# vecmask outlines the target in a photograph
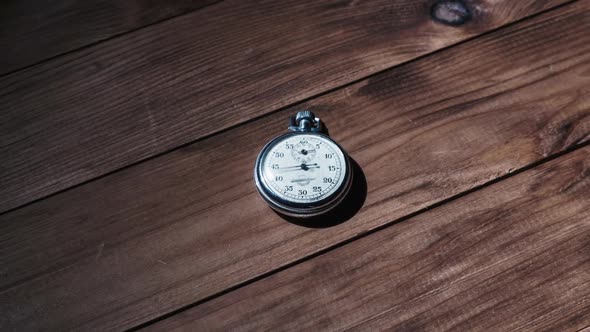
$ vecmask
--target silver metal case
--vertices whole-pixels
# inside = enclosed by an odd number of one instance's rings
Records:
[[[328,136],[319,132],[303,131],[297,131],[283,134],[275,138],[265,145],[256,159],[254,175],[256,184],[258,191],[264,200],[268,203],[270,207],[282,214],[294,217],[305,218],[317,216],[325,213],[331,210],[339,204],[349,192],[352,183],[353,173],[348,155],[337,143]],[[344,180],[340,186],[331,195],[314,202],[299,203],[286,201],[272,192],[262,173],[262,162],[265,156],[276,143],[277,141],[281,141],[285,138],[291,136],[296,136],[301,134],[316,135],[331,142],[339,148],[343,154],[346,168],[344,175]]]

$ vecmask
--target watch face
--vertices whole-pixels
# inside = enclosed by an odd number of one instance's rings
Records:
[[[347,163],[343,151],[332,141],[324,136],[312,134],[297,134],[282,136],[272,142],[264,151],[260,161],[260,171],[265,188],[283,201],[295,203],[312,203],[317,202],[336,193],[343,186],[347,172]]]

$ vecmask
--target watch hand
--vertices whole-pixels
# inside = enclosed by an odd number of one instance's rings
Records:
[[[302,168],[287,169],[281,170],[277,170],[279,173],[284,172],[300,171],[302,170],[306,171],[310,169],[319,168],[321,167],[319,166],[311,166],[313,167],[308,167],[304,169]]]
[[[320,166],[316,164],[310,164],[310,166],[306,165],[307,164],[302,164],[301,167],[302,170],[306,171],[312,168],[320,168]],[[313,165],[317,165],[318,166],[313,166]]]
[[[302,170],[306,171],[312,168],[320,168],[320,166],[316,163],[312,164],[308,164],[310,165],[303,164],[296,166],[286,167],[280,168],[276,171],[281,172],[295,171]]]
[[[301,166],[302,165],[297,165],[299,166],[282,167],[277,170],[281,171],[279,170],[295,169],[299,168],[300,170]]]
[[[311,153],[315,152],[315,149],[305,150],[307,149],[302,149],[301,151],[297,151],[297,153],[301,154],[306,155],[311,152],[313,152]]]
[[[280,170],[287,169],[298,168],[302,168],[302,169],[306,167],[312,166],[316,166],[319,164],[315,163],[313,164],[301,164],[296,166],[282,167],[278,169]]]

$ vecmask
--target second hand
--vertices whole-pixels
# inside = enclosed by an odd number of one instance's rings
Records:
[[[278,171],[292,171],[300,169],[305,171],[312,168],[320,168],[320,166],[316,163],[312,164],[306,165],[308,164],[303,164],[295,166],[285,167],[278,169]]]

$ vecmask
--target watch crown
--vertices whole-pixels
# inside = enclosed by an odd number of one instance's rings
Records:
[[[296,121],[299,125],[301,122],[301,120],[306,119],[313,123],[315,121],[315,117],[314,113],[308,110],[304,110],[306,111],[301,111],[297,113],[296,117]]]
[[[298,112],[295,116],[291,116],[290,119],[289,129],[293,131],[308,132],[322,132],[323,128],[322,124],[319,118],[316,118],[314,113],[308,110]]]

